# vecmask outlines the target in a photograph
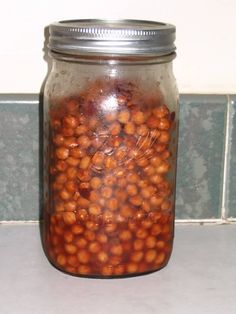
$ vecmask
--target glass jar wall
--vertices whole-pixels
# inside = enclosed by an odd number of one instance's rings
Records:
[[[46,254],[51,263],[59,269],[67,273],[80,276],[101,277],[114,277],[136,275],[150,272],[160,269],[166,265],[170,257],[173,243],[176,159],[178,115],[178,96],[172,69],[173,52],[162,56],[128,55],[78,54],[52,51],[53,65],[45,86],[44,99],[44,194],[43,243]]]

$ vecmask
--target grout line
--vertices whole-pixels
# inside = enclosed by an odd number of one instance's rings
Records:
[[[226,119],[225,136],[224,153],[223,172],[222,196],[221,205],[221,217],[223,220],[227,219],[228,212],[227,203],[227,190],[228,184],[227,179],[228,179],[229,159],[230,142],[231,130],[231,118],[230,120],[231,114],[231,108],[230,97],[231,96],[227,95],[227,106]]]

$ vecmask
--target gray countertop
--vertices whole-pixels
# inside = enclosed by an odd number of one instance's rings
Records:
[[[50,265],[43,253],[40,241],[38,224],[0,224],[0,314],[65,314],[109,314],[147,314],[152,313],[165,314],[186,313],[197,314],[236,313],[236,225],[203,226],[187,225],[177,225],[176,230],[174,251],[168,266],[160,271],[148,275],[125,279],[88,279],[69,276],[57,270]]]

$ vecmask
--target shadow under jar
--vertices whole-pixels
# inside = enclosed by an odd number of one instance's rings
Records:
[[[173,241],[178,113],[178,94],[172,71],[172,61],[175,56],[174,48],[175,30],[173,25],[155,22],[127,20],[117,21],[91,20],[60,21],[50,25],[49,49],[52,60],[52,70],[47,79],[44,92],[44,198],[43,221],[43,245],[49,261],[57,268],[69,274],[92,277],[109,278],[131,276],[147,273],[163,268],[167,263],[171,254]]]

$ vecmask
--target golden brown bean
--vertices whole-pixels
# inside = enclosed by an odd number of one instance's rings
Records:
[[[147,237],[148,233],[146,229],[140,228],[136,231],[136,234],[135,234],[138,239],[145,239]]]
[[[78,260],[76,255],[70,255],[68,256],[67,257],[67,262],[70,266],[75,267],[79,266],[78,265]]]
[[[156,170],[156,173],[160,174],[164,174],[168,172],[170,169],[170,165],[167,161],[163,161],[161,164],[161,165],[158,166]]]
[[[104,244],[108,242],[108,238],[106,234],[104,233],[99,233],[98,235],[97,233],[97,238],[96,238],[98,242],[101,242],[99,243]]]
[[[60,192],[60,197],[62,200],[66,200],[65,201],[70,199],[71,198],[71,194],[65,189],[62,189]]]
[[[144,124],[142,125],[141,125],[138,127],[137,127],[136,131],[138,135],[143,136],[143,137],[147,135],[149,131],[148,127]]]
[[[91,188],[95,189],[99,189],[101,187],[102,183],[101,179],[98,177],[94,177],[90,180],[90,184]]]
[[[123,254],[123,248],[121,244],[117,244],[112,246],[111,247],[110,249],[112,254],[120,256]]]
[[[120,276],[124,274],[125,269],[124,265],[119,265],[115,267],[114,270],[114,275]]]
[[[80,162],[80,160],[73,157],[68,157],[66,160],[67,164],[74,167],[78,166],[78,165]]]
[[[95,204],[92,203],[92,205],[91,203],[88,210],[91,215],[99,216],[97,215],[101,214],[101,207],[99,205]]]
[[[157,254],[156,250],[152,249],[151,249],[149,250],[145,253],[145,260],[147,263],[151,263],[154,262],[155,258],[156,260]]]
[[[171,125],[169,120],[165,118],[162,118],[158,120],[158,126],[157,126],[159,130],[169,130]]]
[[[120,213],[123,217],[128,218],[133,216],[134,212],[134,211],[131,207],[127,205],[124,205],[120,207]]]
[[[166,257],[164,252],[160,252],[157,256],[155,260],[155,264],[159,265],[163,263],[164,262]]]
[[[140,125],[144,123],[146,119],[146,118],[143,112],[141,111],[137,111],[132,113],[132,117],[131,118],[134,123],[135,121],[135,124]]]
[[[101,250],[101,246],[98,242],[94,241],[93,243],[92,241],[89,245],[88,249],[91,253],[95,254],[99,252]]]
[[[126,134],[131,135],[135,134],[135,127],[134,123],[130,122],[127,122],[124,127],[124,131]]]
[[[145,254],[141,251],[137,251],[137,252],[132,253],[130,258],[132,262],[137,263],[141,261],[144,255]]]
[[[105,251],[101,251],[97,254],[97,258],[100,263],[105,264],[108,260],[109,259],[108,255]]]
[[[113,266],[111,265],[105,265],[104,267],[103,265],[101,272],[103,276],[111,276],[113,272]]]
[[[101,193],[102,197],[106,198],[110,198],[112,195],[112,189],[109,187],[104,187],[101,189]]]
[[[158,242],[157,240],[156,247],[161,250],[162,249],[165,247],[165,242],[163,240],[159,240]]]
[[[77,203],[74,201],[68,201],[64,203],[64,207],[66,211],[75,211],[77,207]]]
[[[132,239],[132,235],[131,231],[127,230],[123,230],[119,233],[119,237],[121,241],[128,241]]]
[[[64,117],[63,120],[63,125],[66,127],[71,128],[75,128],[77,127],[79,123],[78,119],[74,116],[70,115],[68,115]]]
[[[87,134],[85,133],[89,130],[88,129],[86,125],[78,125],[80,126],[76,127],[75,131],[75,135],[79,136],[83,134]]]
[[[55,211],[57,212],[61,212],[65,211],[64,203],[63,202],[59,202],[55,204]]]
[[[86,156],[82,158],[79,165],[80,168],[85,170],[86,169],[88,168],[91,160],[92,159],[88,156]]]
[[[168,115],[169,115],[169,110],[166,105],[161,105],[153,109],[153,111],[152,111],[154,115],[158,118],[163,118]]]
[[[104,153],[100,152],[96,152],[92,158],[92,163],[96,166],[102,167],[101,166],[103,165],[104,159],[105,158]]]
[[[58,160],[55,165],[55,168],[59,171],[63,172],[68,168],[68,164],[63,160]]]
[[[56,134],[53,138],[53,143],[58,146],[62,146],[64,142],[65,138],[64,139],[63,135],[59,134]]]
[[[84,233],[84,237],[89,241],[94,241],[96,239],[96,235],[94,231],[90,230],[86,230]]]
[[[76,235],[83,234],[84,230],[84,227],[82,225],[76,224],[77,225],[73,225],[71,228],[72,233]]]
[[[69,254],[75,254],[77,251],[77,247],[75,245],[71,244],[65,244],[64,249],[65,247],[65,251]]]
[[[57,158],[60,159],[64,160],[68,158],[69,154],[69,150],[67,148],[61,147],[59,148],[57,148],[55,152]]]
[[[72,212],[64,212],[63,214],[62,212],[63,222],[64,220],[65,224],[70,225],[74,224],[76,221],[76,217],[74,213]]]
[[[97,231],[99,228],[99,224],[96,222],[91,220],[87,220],[89,221],[86,221],[85,226],[86,224],[86,228],[89,229],[85,231],[91,230],[89,231]]]
[[[105,225],[105,229],[106,233],[113,233],[117,228],[117,224],[115,223],[109,223]]]
[[[152,236],[148,236],[145,241],[145,244],[147,248],[151,249],[155,247],[156,245],[156,237]]]
[[[89,275],[91,272],[91,268],[87,265],[80,265],[78,268],[78,273],[82,275]]]
[[[122,110],[118,115],[118,121],[123,124],[129,123],[128,122],[130,118],[130,114],[128,110]]]
[[[77,147],[70,149],[70,156],[78,159],[84,157],[85,155],[85,151],[78,147]]]
[[[144,245],[144,240],[140,239],[135,239],[133,243],[134,250],[139,251],[143,249]]]
[[[80,147],[85,149],[89,147],[91,143],[89,137],[85,135],[82,135],[78,137],[77,142],[78,143]]]
[[[156,223],[157,224],[153,224],[153,226],[151,228],[150,234],[154,236],[155,236],[159,235],[162,231],[162,227],[161,225]]]
[[[138,189],[137,189],[136,185],[132,184],[128,184],[126,188],[128,195],[133,196],[134,196],[138,193]]]
[[[87,264],[90,260],[90,255],[88,251],[84,249],[80,249],[77,254],[77,257],[80,263],[85,264]]]
[[[138,265],[136,263],[132,262],[131,262],[127,264],[126,267],[126,271],[129,273],[134,273],[138,271]]]
[[[62,135],[66,137],[70,137],[74,135],[74,129],[66,127],[63,127],[61,130]]]
[[[119,122],[116,122],[112,123],[109,127],[110,134],[113,136],[115,136],[119,134],[121,130],[121,126]]]
[[[142,203],[142,198],[138,195],[134,196],[129,198],[130,203],[136,206],[140,206]]]
[[[87,246],[88,242],[85,238],[79,237],[75,240],[74,244],[78,247],[78,248],[83,249]]]
[[[89,200],[85,199],[87,198],[79,197],[77,201],[77,203],[78,207],[82,209],[86,209],[88,208],[90,204]]]
[[[112,169],[116,168],[117,164],[116,160],[111,156],[107,156],[105,159],[105,160],[104,164],[107,169]]]
[[[66,258],[65,255],[61,254],[60,253],[57,257],[57,261],[58,265],[63,266],[65,266],[66,262]]]

